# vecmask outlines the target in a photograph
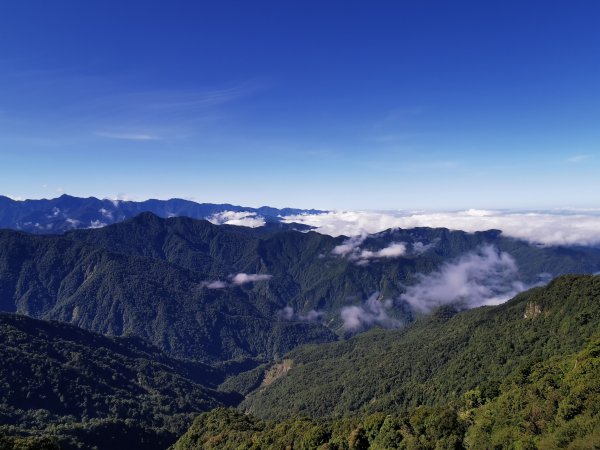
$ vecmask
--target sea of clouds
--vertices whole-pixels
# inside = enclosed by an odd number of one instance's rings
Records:
[[[600,245],[600,210],[578,210],[526,212],[480,210],[470,209],[470,210],[450,212],[426,212],[392,211],[379,212],[367,211],[335,211],[319,214],[306,214],[283,217],[284,221],[290,223],[294,222],[313,226],[317,232],[334,236],[362,236],[379,232],[390,228],[441,227],[470,232],[500,229],[504,235],[543,245]]]

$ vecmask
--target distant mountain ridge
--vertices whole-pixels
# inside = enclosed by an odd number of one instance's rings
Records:
[[[120,222],[144,212],[150,212],[162,218],[182,216],[198,219],[206,219],[216,214],[227,212],[254,214],[263,218],[266,223],[281,223],[280,217],[305,213],[316,214],[326,212],[314,209],[307,210],[292,208],[284,208],[280,209],[267,206],[256,208],[227,204],[198,203],[193,201],[175,198],[167,200],[151,199],[139,202],[126,200],[99,199],[94,197],[82,198],[65,194],[53,199],[16,200],[0,195],[0,228],[16,229],[36,234],[58,234],[70,230],[84,228],[96,228]]]

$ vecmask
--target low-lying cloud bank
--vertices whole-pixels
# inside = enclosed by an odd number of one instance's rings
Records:
[[[486,305],[496,305],[504,302],[530,287],[518,280],[518,268],[514,259],[507,252],[500,252],[492,246],[486,245],[474,252],[467,253],[455,261],[444,264],[438,271],[428,274],[418,274],[418,283],[407,287],[406,291],[399,299],[408,302],[415,310],[422,312],[429,312],[436,307],[443,305],[457,304],[465,308],[470,308]]]
[[[355,305],[343,307],[340,313],[343,323],[342,327],[345,331],[354,332],[374,326],[380,326],[386,328],[398,328],[402,323],[389,315],[389,311],[394,307],[394,301],[390,299],[384,300],[378,300],[379,294],[377,291],[362,305]]]
[[[447,305],[454,305],[462,309],[501,304],[512,298],[519,293],[537,285],[545,284],[549,279],[548,274],[540,274],[539,283],[528,285],[519,280],[518,268],[514,259],[507,252],[501,252],[493,246],[485,245],[475,251],[467,253],[455,260],[446,263],[433,273],[417,275],[417,283],[406,287],[405,292],[397,299],[378,300],[379,293],[373,294],[367,301],[360,305],[347,306],[341,309],[340,316],[343,322],[342,326],[345,331],[354,332],[375,326],[394,328],[401,326],[401,322],[393,317],[392,310],[408,303],[414,311],[427,314],[437,307]]]
[[[239,273],[232,276],[231,279],[232,283],[236,285],[240,285],[255,282],[262,281],[266,281],[272,278],[272,275],[266,274],[255,274]]]
[[[239,212],[233,211],[225,211],[216,213],[206,219],[214,224],[219,225],[224,224],[241,226],[252,227],[250,228],[260,227],[265,225],[265,219],[254,212],[243,211]]]
[[[233,274],[229,276],[229,282],[220,280],[215,280],[202,282],[201,286],[208,289],[222,289],[227,288],[233,286],[238,286],[250,283],[258,282],[263,281],[267,281],[271,279],[273,275],[265,274],[257,274],[239,273],[237,274]]]
[[[397,258],[403,256],[407,253],[408,247],[406,243],[402,242],[394,242],[384,248],[377,250],[373,250],[361,249],[360,247],[368,235],[362,234],[362,235],[351,237],[339,245],[333,248],[331,253],[336,256],[346,257],[360,265],[368,264],[369,260],[388,258]],[[423,251],[420,246],[417,251]]]
[[[280,311],[279,315],[282,320],[289,321],[315,322],[321,320],[324,316],[326,314],[322,311],[318,311],[313,309],[305,313],[298,312],[294,310],[294,308],[290,306],[286,306]]]
[[[511,212],[480,210],[471,209],[466,211],[429,213],[421,212],[381,212],[337,211],[320,214],[308,214],[284,217],[283,221],[301,223],[315,227],[318,232],[334,236],[344,235],[349,236],[362,236],[379,232],[391,228],[442,227],[470,232],[500,229],[505,235],[535,243],[550,245],[600,245],[600,210],[544,212]]]

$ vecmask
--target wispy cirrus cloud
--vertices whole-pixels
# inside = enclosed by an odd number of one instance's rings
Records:
[[[137,141],[154,141],[162,139],[156,135],[141,133],[127,133],[115,132],[99,131],[93,133],[97,136],[112,139],[126,140]]]
[[[125,100],[138,107],[148,110],[176,110],[202,108],[216,106],[234,101],[255,93],[261,89],[261,85],[251,82],[248,82],[226,87],[201,90],[155,90],[129,93],[122,96]]]
[[[567,162],[572,163],[580,163],[590,159],[593,155],[585,154],[577,154],[567,158]]]

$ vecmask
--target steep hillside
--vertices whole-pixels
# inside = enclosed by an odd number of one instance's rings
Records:
[[[489,398],[479,389],[469,391],[460,398],[439,407],[415,407],[400,415],[377,413],[334,420],[320,419],[292,418],[284,421],[265,421],[232,409],[220,408],[200,415],[189,429],[174,445],[174,450],[261,449],[280,449],[285,448],[338,450],[344,449],[405,450],[446,449],[560,449],[592,449],[600,447],[600,413],[597,408],[600,397],[600,341],[596,338],[586,345],[586,349],[571,355],[551,358],[540,363],[513,372],[500,386],[494,398]]]
[[[600,276],[565,276],[554,280],[548,287],[532,289],[499,306],[477,308],[460,313],[444,308],[406,328],[396,331],[374,330],[343,342],[299,348],[285,356],[291,361],[291,369],[282,377],[267,386],[261,386],[245,400],[241,408],[260,417],[269,418],[340,416],[378,412],[401,412],[418,405],[440,405],[459,397],[467,391],[478,387],[491,396],[505,378],[515,370],[552,357],[567,355],[580,350],[587,339],[598,332],[600,321]]]
[[[112,443],[110,448],[126,448],[129,442],[146,442],[148,448],[163,448],[189,425],[194,414],[223,405],[234,405],[239,396],[220,393],[213,389],[225,377],[224,373],[203,364],[173,360],[157,349],[136,338],[109,338],[65,324],[36,320],[24,316],[2,313],[0,317],[0,424],[0,432],[58,436],[67,448],[78,440],[88,445],[101,439]]]
[[[271,297],[259,293],[268,290],[268,286],[232,286],[227,289],[206,289],[203,284],[213,278],[198,272],[189,270],[163,260],[111,252],[102,248],[59,237],[34,236],[16,232],[0,231],[0,307],[6,311],[27,314],[37,318],[62,320],[96,332],[113,335],[131,334],[147,339],[171,355],[209,361],[220,361],[235,358],[256,357],[267,358],[273,355],[282,354],[301,343],[330,341],[336,336],[321,324],[278,320],[276,313],[282,307]]]

